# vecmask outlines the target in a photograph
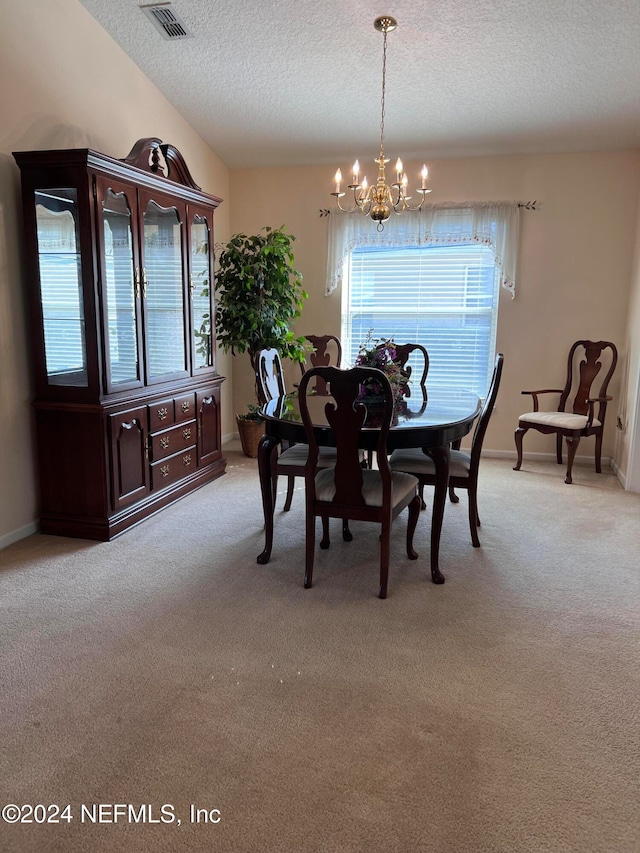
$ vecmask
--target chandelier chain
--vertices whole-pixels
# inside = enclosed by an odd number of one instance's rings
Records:
[[[383,158],[384,154],[384,132],[385,110],[386,69],[387,39],[387,29],[385,28],[383,35],[383,53],[382,76],[381,110],[380,137],[380,157]]]

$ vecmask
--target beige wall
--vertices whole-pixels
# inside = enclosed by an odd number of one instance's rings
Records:
[[[520,397],[521,388],[562,387],[568,348],[578,338],[612,339],[624,355],[640,179],[640,151],[473,158],[430,163],[433,202],[476,200],[537,200],[539,210],[523,212],[516,300],[505,291],[501,293],[496,347],[506,355],[500,395],[484,447],[514,454],[513,433],[519,413],[526,411],[530,398]],[[340,333],[341,293],[324,296],[328,223],[318,215],[319,208],[330,208],[333,166],[306,168],[232,171],[232,231],[252,233],[264,225],[285,226],[297,237],[296,261],[310,296],[296,330],[300,333]],[[237,411],[253,398],[248,361],[239,356],[234,363],[234,401]],[[616,444],[615,420],[621,401],[620,384],[623,373],[619,370],[610,387],[615,399],[610,407],[603,454],[612,457]],[[525,452],[553,453],[553,438],[529,432],[525,440]],[[577,455],[593,454],[593,439],[585,439]],[[408,164],[407,173],[418,175],[420,164]]]
[[[21,0],[17,4],[0,0],[3,21],[0,30],[0,277],[0,436],[0,547],[31,529],[38,516],[35,484],[28,333],[25,326],[19,197],[19,173],[10,152],[51,148],[90,147],[115,157],[125,157],[138,138],[156,136],[176,146],[184,156],[195,181],[206,191],[226,200],[216,212],[216,238],[223,241],[229,237],[229,173],[227,168],[76,0]],[[223,433],[231,432],[231,382],[223,385]],[[229,358],[221,356],[218,368],[223,375],[230,371]]]
[[[638,220],[627,322],[627,338],[621,366],[625,380],[622,385],[620,412],[624,430],[619,433],[615,457],[619,468],[621,478],[627,487],[640,492],[640,426],[638,394],[640,394],[640,206]],[[630,472],[630,462],[634,470]]]

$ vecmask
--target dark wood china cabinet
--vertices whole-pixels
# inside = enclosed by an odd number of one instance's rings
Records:
[[[139,140],[123,161],[86,149],[21,152],[13,154],[21,170],[28,292],[32,318],[32,356],[35,369],[36,411],[42,532],[107,541],[181,497],[224,473],[225,465],[221,447],[220,390],[223,378],[217,374],[213,296],[213,215],[221,200],[197,188],[178,149],[155,138]]]

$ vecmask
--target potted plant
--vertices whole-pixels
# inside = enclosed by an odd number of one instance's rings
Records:
[[[288,358],[300,363],[304,363],[306,351],[304,337],[295,337],[289,326],[300,316],[304,300],[309,297],[302,287],[302,276],[294,266],[293,242],[295,238],[283,228],[264,227],[258,235],[235,234],[219,253],[216,277],[216,322],[217,342],[225,352],[247,353],[255,376],[257,355],[264,348],[276,348],[282,358]],[[246,414],[236,416],[245,454],[256,456],[259,436],[246,447],[242,436],[247,422],[250,428],[260,417],[253,403]]]

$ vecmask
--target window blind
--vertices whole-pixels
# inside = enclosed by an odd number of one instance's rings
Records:
[[[493,251],[487,246],[473,243],[448,246],[357,248],[350,253],[346,278],[342,336],[347,359],[353,364],[360,346],[371,329],[373,338],[393,338],[396,343],[420,343],[428,350],[430,362],[427,383],[429,387],[442,386],[466,389],[484,397],[487,391],[494,359],[499,282]]]

